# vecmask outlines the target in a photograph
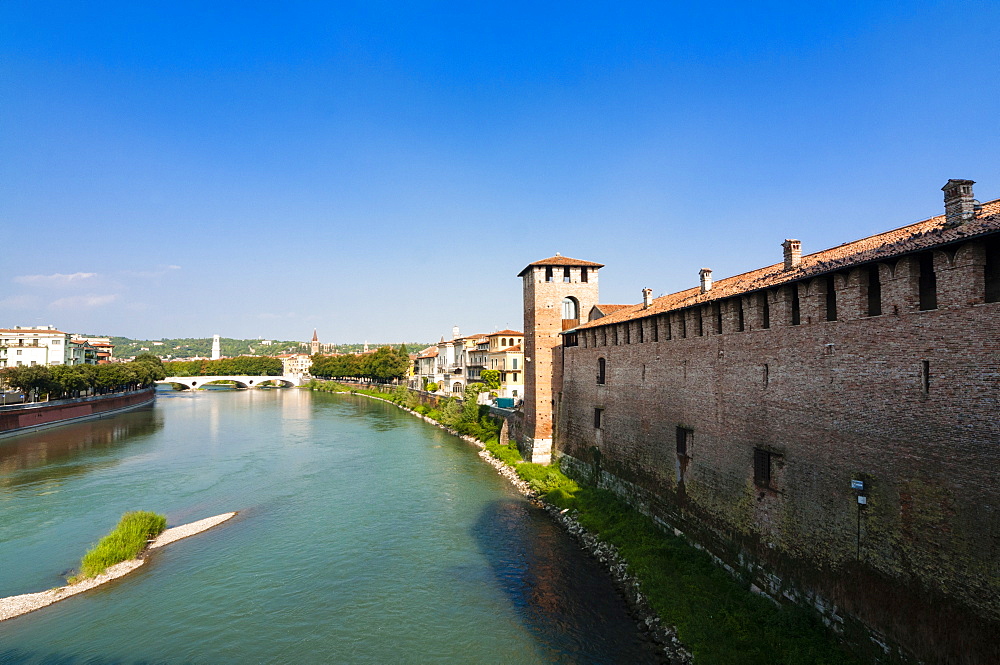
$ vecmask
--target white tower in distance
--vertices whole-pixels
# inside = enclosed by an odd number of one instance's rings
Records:
[[[213,341],[211,355],[211,360],[219,360],[221,357],[221,352],[220,335],[213,335]]]

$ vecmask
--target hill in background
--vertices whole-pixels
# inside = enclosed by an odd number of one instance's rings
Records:
[[[115,358],[129,358],[146,351],[150,352],[166,360],[170,360],[200,357],[211,357],[212,338],[183,338],[152,340],[139,340],[115,336],[110,338],[115,347],[114,354]],[[224,337],[220,339],[221,355],[228,357],[246,355],[273,356],[289,353],[308,353],[310,348],[309,343],[289,340],[232,339]],[[334,347],[324,346],[324,353],[355,353],[363,350],[364,343],[339,344]],[[413,352],[426,348],[429,344],[418,342],[405,342],[408,351]],[[369,348],[374,349],[388,345],[398,348],[401,342],[391,343],[369,343]]]

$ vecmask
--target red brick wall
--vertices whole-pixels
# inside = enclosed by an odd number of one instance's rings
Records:
[[[0,411],[0,433],[10,433],[20,429],[52,424],[67,420],[88,417],[152,401],[155,396],[154,389],[150,389],[121,394],[94,397],[77,400],[53,402],[27,408],[14,408]]]
[[[592,307],[598,303],[598,269],[589,267],[587,282],[581,282],[581,267],[570,267],[571,282],[563,282],[562,266],[555,268],[552,282],[545,279],[545,266],[532,266],[523,276],[525,382],[524,417],[524,443],[529,449],[535,440],[550,440],[553,435],[553,420],[554,404],[559,397],[553,387],[561,382],[561,334],[563,330],[562,300],[568,296],[578,299],[580,320],[585,321]]]
[[[720,556],[735,543],[771,569],[838,603],[866,623],[908,642],[962,640],[949,625],[966,611],[988,622],[1000,620],[1000,361],[1000,303],[983,303],[982,243],[969,242],[953,253],[935,252],[938,310],[918,311],[916,259],[882,265],[883,316],[867,317],[866,272],[856,270],[835,275],[838,321],[826,321],[826,277],[798,284],[802,325],[790,326],[790,286],[769,292],[771,329],[762,329],[758,298],[743,297],[745,332],[737,332],[737,301],[722,302],[723,334],[715,334],[715,318],[708,305],[671,315],[672,340],[667,341],[665,317],[643,320],[645,342],[625,344],[622,328],[605,338],[604,330],[580,334],[581,346],[566,348],[556,452],[591,465],[597,448],[605,478],[673,525],[701,531]],[[770,489],[754,482],[754,448],[774,454]],[[687,459],[677,459],[676,427],[694,430]],[[865,479],[868,503],[861,513],[859,558],[858,503],[850,480]],[[894,606],[884,594],[892,589],[923,608]],[[599,357],[607,359],[607,385],[595,385]],[[914,635],[935,622],[950,635]],[[959,608],[944,622],[933,612],[952,603]],[[680,314],[687,316],[687,339],[678,339]],[[846,584],[837,571],[855,570],[854,582]],[[603,408],[601,429],[594,428],[594,408]],[[704,336],[696,336],[698,315],[703,315]],[[658,325],[658,343],[647,332]]]

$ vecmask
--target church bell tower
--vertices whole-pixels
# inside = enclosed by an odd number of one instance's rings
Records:
[[[598,271],[604,265],[556,255],[530,264],[517,275],[523,279],[525,387],[523,448],[531,462],[548,464],[551,460],[554,431],[553,424],[562,389],[562,356],[559,351],[562,344],[562,332],[585,322],[590,309],[598,303]]]

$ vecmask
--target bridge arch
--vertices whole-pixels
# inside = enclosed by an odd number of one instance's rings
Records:
[[[234,382],[239,386],[246,388],[254,388],[265,383],[276,382],[285,387],[295,387],[301,385],[305,381],[302,375],[267,376],[217,376],[195,376],[187,377],[171,376],[157,382],[163,384],[175,384],[183,386],[187,389],[198,389],[205,385],[219,381],[225,381]]]

